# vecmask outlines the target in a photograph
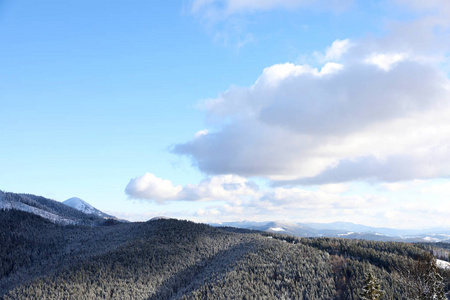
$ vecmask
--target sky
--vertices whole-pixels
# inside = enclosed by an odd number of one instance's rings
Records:
[[[446,0],[259,0],[109,1],[22,1],[0,0],[0,189],[8,192],[36,194],[60,201],[77,196],[104,212],[133,221],[142,221],[161,215],[200,222],[257,221],[282,220],[301,222],[322,222],[345,221],[380,227],[419,228],[450,225],[450,2]]]

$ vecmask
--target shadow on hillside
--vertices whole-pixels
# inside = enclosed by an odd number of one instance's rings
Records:
[[[234,264],[246,254],[256,249],[255,243],[245,243],[234,246],[229,249],[220,251],[215,255],[207,260],[201,261],[175,274],[163,282],[160,288],[147,300],[170,299],[178,299],[187,294],[195,290],[205,284],[208,284],[221,279],[231,268]]]

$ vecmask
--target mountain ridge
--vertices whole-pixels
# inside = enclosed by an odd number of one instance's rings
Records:
[[[299,237],[332,237],[352,239],[362,239],[378,241],[430,242],[450,242],[450,228],[446,227],[437,227],[426,229],[397,229],[381,227],[374,227],[348,222],[316,223],[303,223],[297,222],[276,220],[263,222],[249,221],[228,222],[220,223],[210,223],[211,226],[220,227],[225,226],[291,235]],[[29,212],[43,217],[50,220],[55,223],[66,225],[101,225],[108,219],[123,222],[128,222],[102,212],[80,198],[74,197],[67,199],[63,203],[43,197],[29,194],[17,194],[0,191],[0,209],[15,209]],[[154,219],[165,218],[160,216],[155,216]]]
[[[55,200],[50,199],[40,196],[29,194],[20,194],[0,191],[0,209],[8,210],[13,209],[28,212],[40,216],[57,224],[66,225],[85,225],[90,226],[99,225],[103,223],[105,219],[96,215],[88,214]]]

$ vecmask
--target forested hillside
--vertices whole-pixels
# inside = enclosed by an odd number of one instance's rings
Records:
[[[4,299],[218,299],[359,299],[367,285],[367,277],[369,273],[378,281],[386,299],[430,299],[441,291],[449,291],[450,273],[434,267],[430,246],[388,242],[374,242],[327,238],[302,238],[230,228],[215,228],[207,225],[170,219],[164,219],[140,223],[120,223],[109,226],[63,226],[54,224],[38,216],[16,210],[0,211],[0,297]]]
[[[0,191],[0,209],[14,209],[29,212],[52,221],[52,222],[64,225],[97,225],[102,223],[106,220],[103,216],[88,214],[82,212],[74,208],[54,200],[43,197],[30,194],[19,194]],[[113,216],[104,215],[111,218]]]

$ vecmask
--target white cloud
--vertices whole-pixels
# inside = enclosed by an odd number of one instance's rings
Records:
[[[276,188],[262,192],[260,197],[241,204],[214,205],[197,211],[194,216],[203,221],[222,221],[252,220],[255,221],[285,219],[300,222],[328,222],[337,220],[359,222],[364,224],[381,225],[380,220],[376,220],[378,215],[386,210],[389,204],[388,199],[370,194],[357,196],[355,195],[350,196],[341,194],[334,191],[328,192],[319,188],[310,190],[298,188]]]
[[[421,203],[409,203],[401,205],[391,210],[385,212],[378,216],[380,220],[383,220],[387,226],[399,228],[429,228],[435,226],[448,226],[448,217],[450,214],[450,208],[448,205],[432,206],[426,201],[422,201]]]
[[[436,183],[422,188],[420,192],[426,194],[433,194],[444,195],[446,196],[450,195],[450,182],[444,182],[440,183]]]
[[[205,218],[222,217],[226,215],[234,215],[247,214],[252,211],[260,215],[269,215],[273,213],[279,214],[290,210],[298,212],[300,211],[335,210],[349,209],[353,207],[366,207],[373,204],[373,196],[346,196],[342,195],[347,189],[347,185],[337,184],[323,186],[314,190],[309,190],[297,188],[273,188],[261,190],[257,184],[237,175],[229,175],[217,176],[206,179],[197,184],[190,184],[184,187],[174,185],[168,180],[161,179],[150,173],[146,173],[145,175],[132,179],[125,190],[129,197],[158,202],[169,201],[208,201],[216,204],[198,210],[194,215]]]
[[[385,71],[389,71],[395,64],[400,62],[406,59],[408,57],[404,54],[399,53],[393,54],[377,54],[375,53],[366,58],[365,62],[369,64],[371,64],[375,65],[381,69]]]
[[[401,183],[396,182],[392,183],[385,183],[381,184],[381,187],[389,191],[398,191],[403,190],[409,187],[408,186],[408,185],[404,183]]]
[[[450,2],[446,0],[429,0],[425,1],[421,0],[393,0],[400,4],[411,8],[419,12],[424,13],[435,15],[446,16],[450,16]],[[450,22],[450,20],[446,21]]]
[[[348,184],[325,184],[320,186],[320,190],[324,191],[325,192],[338,194],[346,192],[349,189]]]
[[[342,70],[344,67],[344,65],[337,63],[331,62],[327,62],[322,68],[318,75],[323,76],[325,75],[337,73],[337,72]]]
[[[354,46],[349,39],[339,40],[339,39],[334,41],[330,47],[328,47],[324,53],[320,52],[314,52],[313,54],[314,58],[320,62],[324,63],[332,61],[337,62],[335,61],[340,61],[343,56]]]
[[[307,184],[334,183],[358,180],[381,181],[394,181],[433,178],[448,176],[450,168],[450,89],[450,81],[432,60],[418,59],[412,55],[376,53],[372,50],[367,54],[364,46],[355,43],[346,59],[339,63],[329,62],[320,70],[307,65],[279,64],[266,68],[251,87],[233,87],[204,104],[209,116],[224,121],[219,130],[175,146],[174,153],[191,156],[195,166],[207,174],[232,174],[265,177],[283,184]]]
[[[190,218],[197,221],[206,222],[249,220],[257,221],[282,219],[300,222],[319,222],[348,221],[375,226],[386,226],[415,228],[425,224],[430,225],[430,215],[433,215],[433,224],[447,224],[449,205],[438,200],[424,201],[424,196],[427,200],[430,193],[444,193],[448,196],[449,186],[445,181],[436,185],[432,182],[414,181],[391,185],[383,185],[393,189],[385,196],[376,195],[379,187],[370,185],[352,184],[333,184],[314,186],[307,188],[289,187],[280,187],[261,189],[257,184],[239,176],[232,175],[218,176],[206,179],[197,184],[187,185],[181,189],[174,186],[166,180],[158,178],[149,173],[132,180],[134,184],[127,186],[127,192],[131,193],[131,187],[138,183],[147,191],[141,199],[156,201],[155,194],[164,201],[203,201],[194,206],[179,206],[174,204],[177,209],[185,207],[183,211],[169,211],[152,208],[137,214],[111,213],[126,219],[139,220],[146,220],[156,216],[163,215],[178,218]],[[415,186],[418,192],[411,192],[416,196],[410,197],[408,193],[398,192],[406,186]],[[164,189],[158,188],[149,182],[165,185]],[[367,191],[355,193],[354,188],[357,187]],[[397,200],[407,198],[407,202]],[[165,189],[169,194],[162,194]],[[411,215],[416,216],[412,220]]]
[[[171,181],[159,178],[150,173],[146,173],[145,175],[132,179],[126,187],[125,192],[130,198],[154,201],[158,203],[162,203],[166,201],[175,201],[179,200],[192,201],[225,201],[230,203],[239,204],[251,197],[255,197],[259,195],[258,188],[254,183],[242,177],[234,175],[229,175],[215,176],[204,180],[197,184],[190,184],[183,187],[179,186],[174,186]]]
[[[204,135],[206,135],[210,132],[206,129],[202,130],[201,130],[197,132],[194,136],[196,138],[200,137]]]
[[[183,187],[179,186],[174,186],[170,180],[165,180],[157,177],[153,174],[147,173],[142,176],[140,176],[130,180],[125,190],[126,194],[131,198],[138,199],[150,199],[155,201],[158,203],[163,203],[165,200],[176,199],[181,191]]]
[[[372,44],[376,48],[376,51],[380,50],[391,53],[404,53],[408,54],[412,53],[416,56],[420,55],[437,57],[444,55],[449,50],[450,30],[450,2],[446,0],[431,0],[427,1],[417,0],[391,0],[386,3],[388,7],[396,6],[395,9],[399,9],[408,14],[410,19],[406,21],[401,21],[391,20],[386,22],[386,36],[383,40],[379,41],[378,45]]]
[[[215,208],[211,209],[199,209],[196,213],[195,215],[198,216],[203,217],[207,216],[211,217],[212,216],[216,216],[220,215],[220,211],[218,209],[214,209]]]
[[[350,39],[346,39],[344,40],[337,40],[332,43],[331,47],[328,48],[325,54],[324,60],[328,61],[332,61],[339,60],[343,54],[344,54],[349,50],[352,45],[349,40]]]
[[[255,184],[242,177],[234,175],[223,175],[221,176],[217,176],[210,178],[204,180],[198,184],[190,184],[184,187],[182,192],[179,196],[179,199],[197,201],[223,201],[235,203],[240,203],[248,197],[254,197],[258,195],[258,189]]]

